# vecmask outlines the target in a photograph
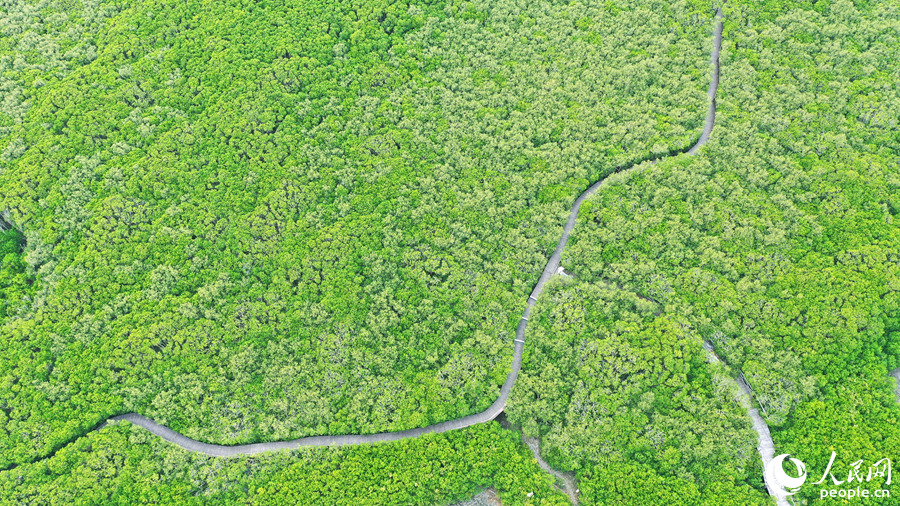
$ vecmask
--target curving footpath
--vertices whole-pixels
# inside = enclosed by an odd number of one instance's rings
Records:
[[[742,374],[733,380],[737,388],[736,399],[747,412],[753,423],[753,428],[758,434],[758,444],[757,448],[760,454],[762,462],[764,483],[769,494],[775,498],[778,506],[790,506],[784,489],[776,485],[777,481],[767,470],[768,463],[775,457],[774,444],[768,426],[760,414],[758,409],[752,406],[752,391]],[[715,352],[712,344],[706,341],[702,344],[706,350],[710,362],[723,362]]]
[[[186,450],[218,457],[255,454],[268,451],[289,450],[305,447],[341,446],[395,441],[433,433],[441,433],[491,421],[503,411],[520,369],[525,341],[525,333],[531,311],[542,292],[545,283],[558,271],[562,252],[575,225],[578,213],[583,202],[608,182],[607,176],[592,185],[577,198],[572,206],[561,237],[528,299],[514,338],[514,351],[511,370],[502,386],[499,397],[486,409],[482,412],[420,428],[402,431],[360,435],[330,435],[306,437],[292,440],[227,446],[205,443],[187,437],[138,413],[129,413],[109,418],[94,430],[99,430],[112,422],[124,420],[141,427],[155,435]],[[690,149],[676,153],[693,155],[707,142],[714,127],[716,107],[715,99],[719,81],[719,56],[721,48],[723,27],[721,9],[716,14],[717,21],[714,33],[714,45],[711,56],[713,71],[708,93],[710,101],[703,131],[699,139]],[[749,386],[739,384],[742,394],[741,401],[747,408],[760,438],[760,450],[764,465],[772,458],[774,451],[768,429],[756,410],[751,408]],[[630,167],[617,169],[610,175],[632,171],[646,165],[639,164]],[[770,494],[783,501],[767,483]],[[577,501],[574,490],[567,490],[573,501]],[[567,487],[575,487],[566,480]],[[717,358],[710,348],[711,356]],[[659,158],[650,160],[654,164]],[[554,472],[547,466],[548,472]]]
[[[126,420],[147,430],[156,435],[189,451],[199,452],[212,456],[250,455],[268,451],[297,449],[303,447],[340,446],[394,441],[421,436],[425,434],[446,432],[493,420],[503,411],[520,369],[525,341],[525,333],[531,311],[542,292],[545,284],[558,270],[562,252],[576,223],[578,213],[583,202],[607,182],[607,178],[602,178],[577,197],[571,208],[569,218],[564,227],[563,234],[528,299],[523,315],[518,324],[514,340],[514,352],[511,370],[501,388],[500,395],[485,411],[424,427],[402,431],[360,435],[330,435],[306,437],[293,440],[228,446],[204,443],[187,437],[138,413],[130,413],[112,417],[97,428],[101,428],[114,421]],[[701,138],[686,153],[693,154],[707,142],[715,122],[715,98],[719,81],[719,55],[721,47],[723,25],[720,10],[716,15],[718,22],[715,29],[712,57],[713,71],[708,93],[710,104]],[[633,170],[639,166],[632,166],[624,170],[617,170],[614,174]]]
[[[556,486],[568,496],[571,503],[575,506],[579,505],[577,497],[579,490],[576,485],[575,477],[573,472],[561,472],[553,468],[541,457],[540,450],[540,440],[537,438],[525,437],[523,439],[538,463],[540,468],[553,476],[563,484],[563,487]]]

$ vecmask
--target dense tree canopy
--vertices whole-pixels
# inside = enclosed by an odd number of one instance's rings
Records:
[[[24,237],[17,229],[11,228],[4,230],[2,218],[0,218],[0,325],[7,317],[15,315],[22,310],[32,291],[33,280],[26,273],[26,264],[23,258],[22,250],[24,241]]]
[[[900,69],[900,13],[895,3],[834,1],[806,4],[730,2],[725,6],[726,27],[716,133],[700,156],[669,159],[616,180],[585,203],[562,263],[576,280],[538,304],[539,318],[521,389],[515,391],[511,413],[530,432],[544,434],[551,463],[579,471],[586,502],[658,504],[662,498],[639,498],[638,489],[620,485],[672,476],[689,479],[682,493],[701,501],[722,493],[714,488],[705,496],[710,471],[724,469],[759,489],[760,462],[741,460],[752,448],[746,422],[734,421],[722,428],[723,415],[734,410],[697,368],[703,340],[710,341],[736,374],[744,375],[771,430],[777,453],[788,453],[805,461],[812,482],[820,478],[835,450],[834,475],[845,482],[852,462],[863,459],[863,474],[875,461],[900,455],[899,410],[888,371],[900,366],[900,265],[897,217],[900,177],[898,124],[900,96],[895,77]],[[691,403],[681,404],[669,381],[681,372],[674,389],[689,392]],[[625,463],[596,468],[606,454],[625,459]],[[800,497],[819,498],[819,487],[806,485]],[[704,436],[720,448],[704,455]],[[644,449],[655,430],[663,443]],[[697,403],[714,405],[717,415],[698,410]],[[668,417],[678,420],[667,427],[656,421]],[[608,290],[611,285],[635,295],[630,296]],[[879,489],[882,478],[862,486]],[[666,479],[665,490],[678,486]],[[679,345],[664,344],[675,336]]]
[[[0,446],[4,463],[31,460],[116,412],[139,411],[192,437],[227,444],[331,433],[365,433],[421,426],[482,410],[492,402],[508,370],[511,338],[518,312],[558,235],[566,208],[578,191],[616,165],[681,148],[698,136],[708,81],[711,12],[689,2],[545,3],[247,2],[146,2],[95,7],[109,16],[88,34],[86,14],[54,2],[9,14],[4,45],[26,112],[7,119],[1,205],[27,236],[26,261],[41,287],[27,312],[4,323],[4,361],[2,402],[11,412]],[[41,34],[47,55],[25,43],[37,35],[28,23],[46,24],[63,23]],[[91,57],[43,64],[73,43]],[[75,42],[66,26],[80,23],[83,41]]]
[[[511,422],[543,440],[544,457],[558,468],[576,471],[583,504],[754,504],[766,502],[754,435],[729,378],[744,375],[780,452],[800,457],[812,475],[823,472],[833,450],[837,474],[857,460],[900,459],[900,410],[887,371],[900,366],[900,154],[900,8],[891,1],[540,1],[104,1],[27,0],[0,8],[0,470],[0,503],[74,502],[349,503],[447,504],[494,485],[506,504],[563,504],[514,432],[493,424],[390,444],[218,460],[185,452],[125,423],[87,432],[111,414],[137,410],[193,438],[226,444],[412,428],[480,411],[493,401],[508,369],[516,320],[579,192],[617,168],[685,149],[698,137],[706,107],[713,8],[723,5],[726,22],[716,131],[698,157],[672,157],[617,178],[584,204],[562,263],[574,278],[554,278],[533,312],[523,371],[507,407]],[[726,363],[709,363],[701,342],[710,342]],[[799,498],[818,498],[818,488],[804,487]]]
[[[745,504],[766,502],[760,491],[759,457],[756,451],[756,436],[743,408],[735,402],[735,388],[723,366],[707,364],[706,355],[688,321],[673,315],[662,314],[656,302],[606,282],[580,278],[555,284],[532,316],[526,364],[508,408],[512,422],[521,424],[527,433],[543,436],[544,456],[561,468],[577,470],[585,504],[688,504],[692,503]]]
[[[49,459],[15,468],[12,472],[0,473],[0,504],[148,504],[300,504],[343,505],[376,504],[451,504],[491,485],[497,489],[503,504],[561,506],[569,502],[551,487],[551,478],[542,472],[514,433],[493,422],[459,431],[388,444],[335,449],[300,450],[288,453],[270,453],[252,457],[220,459],[191,453],[175,448],[137,427],[121,424],[93,433],[64,448]]]

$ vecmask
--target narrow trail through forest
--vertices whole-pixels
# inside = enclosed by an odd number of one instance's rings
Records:
[[[201,442],[188,437],[137,413],[129,413],[111,417],[93,430],[100,430],[111,422],[124,420],[141,427],[155,435],[186,450],[219,457],[256,454],[261,452],[296,449],[302,447],[343,446],[394,441],[421,436],[425,434],[446,432],[493,420],[503,411],[520,370],[525,341],[525,333],[531,311],[542,292],[544,285],[558,270],[562,253],[574,228],[581,205],[590,196],[607,183],[609,176],[629,172],[648,165],[642,162],[628,167],[617,168],[614,172],[596,182],[575,199],[560,239],[527,300],[523,315],[519,322],[513,343],[514,349],[511,370],[501,388],[500,395],[487,409],[482,412],[424,427],[401,431],[354,435],[327,435],[306,437],[292,440],[227,446]],[[721,10],[716,12],[716,22],[711,60],[713,69],[708,94],[710,100],[703,131],[697,142],[689,149],[647,161],[653,164],[663,158],[684,154],[693,155],[707,142],[715,124],[716,103],[715,99],[719,81],[719,56],[721,48],[723,27]],[[743,395],[741,401],[747,408],[760,439],[760,450],[764,466],[772,458],[774,451],[767,426],[756,410],[751,408],[749,387],[738,385]],[[566,491],[573,503],[577,504],[577,496],[573,477],[552,469],[540,456],[539,444],[535,439],[528,444],[543,469],[564,481]],[[776,495],[781,505],[784,499],[773,493],[773,489],[767,484],[770,494]],[[710,349],[711,356],[718,359]]]
[[[537,461],[541,469],[550,474],[563,483],[562,491],[567,495],[574,506],[578,506],[576,479],[573,472],[561,472],[551,467],[540,455],[540,439],[536,438],[526,437],[524,441]]]
[[[583,202],[607,182],[607,176],[593,184],[576,199],[572,206],[560,240],[528,298],[513,341],[514,350],[511,370],[501,388],[500,395],[487,409],[482,412],[424,427],[401,431],[359,435],[330,435],[306,437],[292,440],[228,446],[204,443],[187,437],[138,413],[129,413],[112,417],[98,427],[98,429],[113,421],[126,420],[145,429],[158,436],[187,450],[214,456],[250,455],[267,451],[296,449],[302,447],[339,446],[393,441],[417,437],[425,434],[446,432],[493,420],[502,412],[519,373],[525,341],[525,334],[530,314],[547,281],[556,273],[559,266],[562,252],[576,223],[578,213]],[[713,70],[709,90],[710,104],[701,138],[688,150],[681,152],[692,154],[707,141],[715,120],[715,97],[719,80],[719,55],[722,37],[721,13],[717,13],[717,22],[712,53]],[[639,164],[612,173],[623,173],[637,168]]]
[[[766,468],[775,455],[774,444],[767,424],[752,403],[752,390],[741,374],[739,378],[731,378],[737,388],[737,400],[746,411],[753,423],[753,428],[758,434],[758,444],[757,448],[760,454],[764,471],[763,476],[768,493],[776,499],[778,506],[790,506],[785,491],[774,483],[775,479],[766,472]],[[712,344],[704,341],[703,346],[707,351],[709,362],[723,362],[715,352]]]

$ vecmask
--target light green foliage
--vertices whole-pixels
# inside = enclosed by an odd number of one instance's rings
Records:
[[[584,504],[728,504],[762,504],[765,500],[759,489],[758,458],[755,435],[743,409],[734,400],[734,388],[720,368],[708,365],[697,335],[683,319],[661,313],[657,303],[602,281],[581,278],[557,283],[542,297],[529,327],[529,344],[523,370],[508,408],[511,422],[522,424],[526,434],[542,436],[545,457],[561,468],[577,471]]]
[[[72,70],[95,60],[97,53],[97,48],[91,34],[101,29],[106,19],[117,13],[118,9],[113,3],[100,0],[76,2],[62,0],[6,1],[0,11],[0,100],[0,139],[18,130],[14,125],[21,125],[38,89],[46,85],[48,80],[62,78]],[[0,162],[6,162],[16,159],[24,153],[26,146],[22,138],[14,136],[0,154]]]
[[[193,438],[225,444],[286,439],[315,434],[367,433],[421,426],[483,410],[494,400],[509,368],[512,336],[521,306],[559,236],[568,205],[585,186],[616,166],[685,147],[699,135],[708,84],[711,14],[684,2],[622,2],[620,11],[592,3],[322,1],[258,2],[231,0],[116,4],[116,13],[89,35],[97,55],[67,73],[42,72],[42,87],[27,87],[28,112],[0,143],[10,154],[0,173],[0,210],[8,210],[28,236],[26,258],[41,287],[28,314],[5,322],[0,401],[12,414],[0,441],[0,462],[9,463],[35,459],[113,414],[136,410]],[[9,37],[4,50],[14,59],[19,51]],[[65,3],[45,8],[68,13]]]
[[[558,324],[562,296],[576,290],[587,293],[606,283],[659,301],[660,317],[644,317],[630,334],[650,346],[659,321],[677,321],[686,337],[679,350],[660,349],[664,362],[676,364],[700,353],[700,340],[709,340],[731,367],[731,375],[744,374],[771,429],[777,454],[786,453],[805,461],[811,482],[821,478],[833,449],[838,454],[833,473],[845,482],[851,462],[864,459],[863,473],[875,461],[900,455],[900,411],[888,371],[900,365],[900,264],[897,214],[900,191],[898,119],[900,108],[896,77],[900,68],[900,12],[895,2],[729,2],[725,7],[726,25],[716,131],[700,157],[665,160],[603,189],[583,206],[578,225],[562,261],[567,271],[574,272],[579,283],[546,301],[538,327],[543,335],[528,364],[532,385],[513,394],[523,427],[550,432],[548,453],[561,465],[581,469],[581,486],[596,503],[653,504],[663,500],[628,488],[609,488],[631,476],[668,476],[670,458],[688,468],[692,459],[661,447],[650,452],[651,462],[592,470],[592,447],[629,448],[628,439],[616,431],[578,440],[583,430],[572,418],[581,397],[550,394],[571,375],[588,344],[608,341],[609,315],[585,316],[583,326]],[[706,414],[692,427],[688,409],[678,408],[679,430],[698,435],[719,419]],[[611,356],[601,369],[647,367],[652,361]],[[669,400],[664,381],[644,378],[644,391]],[[590,392],[604,385],[604,373],[592,371],[582,379]],[[761,466],[746,466],[747,483],[760,490]],[[690,380],[682,386],[701,399],[710,383]],[[718,459],[751,440],[743,436],[719,448]],[[633,391],[630,380],[611,390],[614,399]],[[599,296],[567,295],[578,308]],[[806,485],[799,497],[818,498],[818,486]],[[609,425],[627,423],[630,415],[609,414]],[[875,479],[862,488],[881,488],[881,480]],[[663,489],[677,486],[666,480]]]
[[[504,430],[495,422],[440,435],[427,435],[417,439],[379,445],[332,449],[318,449],[223,459],[188,453],[126,423],[91,433],[60,450],[51,458],[0,473],[0,504],[259,504],[272,505],[447,504],[464,499],[491,485],[498,490],[504,505],[568,505],[567,499],[552,487],[552,478],[542,472],[515,432]]]
[[[492,402],[507,371],[514,323],[579,191],[614,168],[683,149],[697,138],[705,105],[713,3],[645,1],[581,2],[202,1],[150,2],[17,2],[0,17],[0,213],[23,229],[0,234],[0,467],[3,502],[321,503],[446,504],[493,484],[508,504],[561,504],[514,434],[493,424],[394,444],[227,459],[186,454],[139,430],[116,425],[67,443],[113,413],[138,410],[196,439],[232,443],[412,428],[478,411]],[[837,450],[836,472],[900,453],[899,410],[887,371],[900,365],[900,260],[898,256],[900,11],[895,2],[834,2],[728,1],[716,131],[700,157],[668,159],[602,189],[584,205],[562,263],[576,278],[551,282],[533,314],[523,372],[508,406],[510,419],[543,440],[546,458],[555,466],[577,471],[583,504],[765,504],[755,438],[728,376],[744,373],[780,452],[800,457],[815,476]],[[702,340],[711,341],[730,367],[707,363]]]

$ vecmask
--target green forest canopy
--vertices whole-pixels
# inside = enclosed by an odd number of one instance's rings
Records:
[[[7,135],[8,163],[0,178],[6,208],[27,233],[27,258],[42,286],[25,317],[7,320],[2,378],[16,386],[1,393],[11,413],[1,457],[8,463],[32,459],[120,411],[139,411],[191,437],[225,444],[293,438],[313,434],[365,433],[416,427],[482,410],[492,402],[507,372],[514,320],[557,237],[571,198],[615,165],[686,146],[698,136],[708,79],[711,13],[687,3],[635,3],[632,11],[562,3],[520,8],[510,4],[286,3],[182,3],[174,6],[146,3],[95,7],[109,16],[95,33],[69,42],[78,14],[55,17],[41,11],[29,15],[56,19],[39,40],[23,27],[6,39],[11,53],[26,60],[15,76],[29,110]],[[38,63],[74,45],[97,57],[67,60],[65,71]]]
[[[702,156],[668,159],[605,187],[584,204],[562,266],[576,277],[539,301],[523,373],[507,412],[529,433],[542,435],[552,464],[579,472],[585,502],[654,504],[666,501],[644,497],[647,480],[663,481],[675,497],[697,497],[697,501],[724,501],[718,487],[734,474],[752,484],[762,478],[748,419],[735,419],[732,394],[712,366],[703,367],[702,340],[710,341],[733,371],[744,375],[772,432],[776,450],[804,461],[812,482],[822,476],[833,451],[837,454],[832,473],[845,483],[852,463],[863,459],[862,474],[878,460],[900,456],[897,398],[887,371],[900,367],[900,234],[896,220],[900,205],[899,133],[900,94],[895,81],[900,60],[899,6],[891,3],[816,2],[815,8],[777,8],[774,2],[762,8],[738,4],[728,6],[716,129]],[[804,486],[797,498],[818,499],[819,486]],[[891,488],[877,477],[862,488]]]
[[[491,403],[507,369],[514,320],[558,235],[573,196],[614,167],[684,148],[697,138],[704,108],[712,14],[707,3],[634,2],[593,3],[296,4],[290,8],[271,3],[23,5],[6,13],[0,58],[4,91],[0,206],[24,232],[25,254],[4,255],[4,301],[2,382],[3,465],[28,462],[119,411],[137,410],[197,439],[229,443],[414,427],[476,411]],[[886,371],[898,365],[898,127],[898,7],[889,2],[772,2],[728,2],[718,125],[701,157],[667,160],[600,192],[584,206],[563,265],[577,277],[542,297],[533,319],[523,374],[510,402],[509,417],[527,433],[543,435],[548,461],[578,473],[582,504],[745,504],[765,501],[753,436],[723,378],[743,370],[772,429],[777,451],[793,454],[821,473],[834,447],[839,467],[898,454],[897,405]],[[215,461],[187,454],[133,428],[95,432],[46,460],[0,473],[6,502],[39,501],[53,488],[63,497],[178,500],[208,487],[190,475],[199,472],[218,482],[204,501],[249,500],[255,494],[322,493],[322,503],[337,502],[334,460],[366,466],[416,457],[406,444],[333,452]],[[395,502],[449,502],[490,484],[510,492],[503,501],[556,501],[546,481],[530,499],[518,480],[497,472],[501,457],[479,474],[452,474],[431,493]],[[455,433],[433,439],[448,464],[461,467],[473,454],[523,452],[492,423],[454,454]],[[699,342],[710,340],[733,370],[706,364]],[[350,472],[346,479],[377,495],[390,479],[367,482]],[[75,474],[87,461],[106,481]],[[291,480],[310,475],[326,477],[292,489]],[[156,486],[128,487],[140,477]]]

